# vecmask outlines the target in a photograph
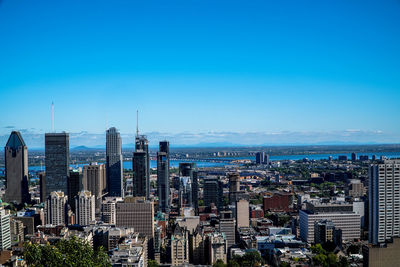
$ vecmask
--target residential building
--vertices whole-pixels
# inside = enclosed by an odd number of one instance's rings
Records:
[[[68,198],[64,193],[63,191],[53,191],[48,197],[45,203],[45,223],[57,226],[58,225],[65,225],[67,221],[66,219],[67,215],[67,202]]]
[[[0,206],[0,251],[2,251],[10,248],[11,246],[11,241],[10,222],[10,216],[9,211],[4,209],[4,207]]]
[[[170,242],[171,266],[181,266],[189,263],[189,242],[188,231],[184,228],[180,227],[177,223],[176,225],[171,236]]]
[[[75,197],[76,215],[76,221],[78,225],[84,226],[89,225],[89,224],[94,222],[95,220],[95,196],[89,191],[82,191]]]
[[[102,197],[106,194],[106,168],[104,164],[90,163],[92,164],[83,166],[83,190],[89,191],[95,196],[96,202],[95,208],[96,214],[100,214]]]
[[[227,241],[224,234],[223,233],[213,232],[215,233],[208,234],[207,238],[209,251],[208,252],[209,257],[208,262],[211,265],[215,264],[217,261],[221,261],[226,264],[227,262],[227,251],[228,253],[227,245]]]

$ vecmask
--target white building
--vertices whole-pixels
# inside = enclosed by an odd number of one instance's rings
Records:
[[[78,225],[85,226],[90,224],[90,223],[95,221],[95,196],[90,193],[92,192],[88,191],[81,191],[75,199],[76,213],[76,220]]]
[[[9,249],[11,246],[11,242],[10,223],[10,215],[8,210],[4,210],[4,208],[2,207],[0,207],[0,251],[2,250]]]
[[[102,221],[105,223],[115,225],[116,223],[116,203],[119,201],[123,201],[123,199],[118,197],[106,197],[102,204],[101,213]]]
[[[369,171],[369,242],[373,244],[383,243],[393,237],[400,237],[400,160],[385,160],[384,163],[380,164],[371,165]]]
[[[309,243],[314,243],[314,226],[315,222],[322,220],[329,220],[334,223],[335,227],[342,230],[342,240],[348,240],[359,239],[361,231],[360,226],[360,215],[353,212],[334,212],[314,213],[307,210],[302,210],[299,212],[300,234],[301,239]]]
[[[51,192],[47,199],[45,203],[45,220],[46,224],[59,225],[64,225],[66,222],[66,208],[68,197],[61,191],[55,191]]]

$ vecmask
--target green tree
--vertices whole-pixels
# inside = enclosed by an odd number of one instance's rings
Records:
[[[287,262],[282,261],[279,266],[280,267],[290,267],[290,264]]]
[[[24,258],[29,266],[48,266],[57,267],[65,266],[69,267],[82,266],[94,266],[105,267],[111,266],[109,259],[103,248],[97,250],[93,250],[89,243],[75,237],[68,240],[64,239],[60,240],[55,246],[50,244],[42,245],[27,243],[25,243]]]
[[[157,261],[149,259],[148,262],[148,267],[158,267],[159,265]]]
[[[319,254],[317,255],[312,258],[314,265],[326,267],[324,266],[328,266],[327,261],[328,257],[326,255],[322,254]]]
[[[229,260],[227,266],[228,267],[240,267],[239,263],[237,261],[233,260]]]
[[[225,265],[223,261],[219,259],[218,261],[213,264],[213,267],[226,267],[226,263]]]

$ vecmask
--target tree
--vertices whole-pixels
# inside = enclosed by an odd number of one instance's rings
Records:
[[[57,267],[66,266],[70,267],[81,266],[94,266],[105,267],[111,266],[109,259],[103,248],[97,250],[93,250],[89,243],[73,236],[70,240],[63,239],[57,242],[56,246],[48,244],[42,245],[29,243],[25,243],[24,258],[29,266],[51,266]]]
[[[159,265],[157,261],[153,260],[149,259],[151,260],[148,260],[148,267],[158,267]]]
[[[226,263],[225,265],[223,261],[219,259],[219,260],[216,261],[213,265],[213,267],[226,267]]]
[[[239,263],[237,261],[233,260],[229,260],[227,266],[228,267],[240,267]]]
[[[280,267],[290,267],[290,263],[282,261],[279,266]]]
[[[312,258],[314,265],[321,266],[328,266],[327,263],[327,256],[323,254],[319,254],[317,255]]]

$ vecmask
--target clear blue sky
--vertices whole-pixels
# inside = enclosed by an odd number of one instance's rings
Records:
[[[164,1],[84,1],[0,0],[0,132],[4,134],[12,127],[42,133],[50,130],[51,122],[50,116],[51,102],[55,103],[56,130],[74,132],[86,131],[94,133],[104,132],[107,117],[108,126],[115,126],[125,133],[135,132],[136,109],[140,109],[140,127],[143,132],[155,131],[168,133],[221,131],[242,132],[316,131],[321,132],[353,130],[370,131],[382,131],[400,137],[400,0],[367,1],[307,1],[231,1],[200,0]]]

